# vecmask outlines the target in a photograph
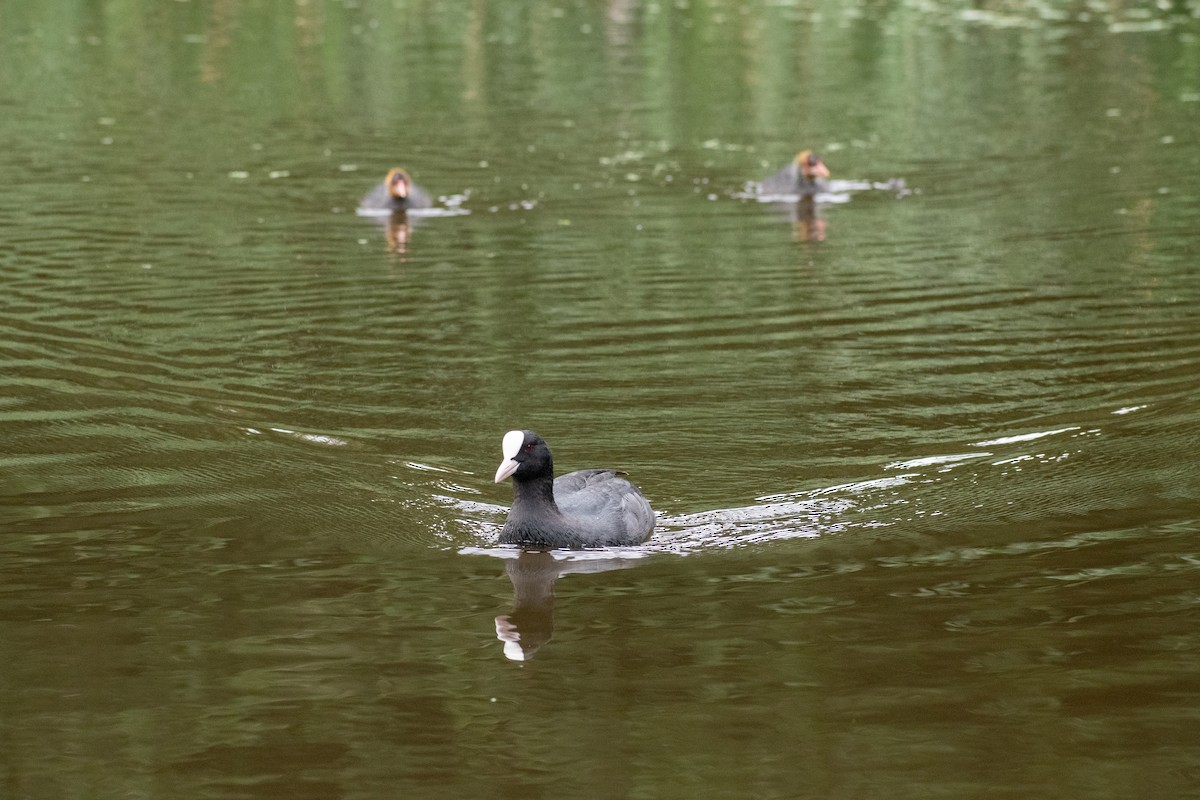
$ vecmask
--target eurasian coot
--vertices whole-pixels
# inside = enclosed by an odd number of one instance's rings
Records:
[[[400,211],[404,210],[429,208],[432,204],[430,196],[413,182],[407,171],[401,168],[393,168],[387,174],[386,178],[359,201],[359,207],[363,209]]]
[[[825,189],[824,181],[830,177],[830,172],[819,156],[809,150],[802,150],[789,165],[762,182],[762,193],[773,195],[791,195],[810,196]]]
[[[500,543],[547,548],[583,548],[640,544],[649,538],[654,526],[655,517],[649,503],[637,488],[619,476],[625,474],[612,469],[590,469],[573,472],[554,478],[551,451],[540,435],[528,429],[507,432],[502,441],[503,460],[494,477],[497,483],[511,476],[513,481],[513,504],[499,538]]]

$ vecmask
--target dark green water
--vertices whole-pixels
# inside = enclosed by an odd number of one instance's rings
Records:
[[[351,798],[398,797],[859,798],[1186,797],[1200,782],[1200,283],[1200,5],[1075,3],[417,2],[0,2],[0,793],[9,798]],[[491,547],[511,490],[491,483],[504,432],[522,426],[546,435],[560,469],[624,467],[661,514],[655,538],[638,552],[513,558]],[[746,192],[805,146],[819,149],[836,180],[815,224]],[[405,165],[445,210],[395,228],[353,213],[357,201],[392,165]]]

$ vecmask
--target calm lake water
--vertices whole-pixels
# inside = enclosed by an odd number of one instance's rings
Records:
[[[1195,797],[1200,780],[1200,18],[1198,3],[620,1],[211,3],[0,2],[0,750],[0,790],[6,798],[1064,798]],[[640,550],[522,555],[493,546],[512,489],[492,483],[504,431],[524,426],[547,437],[560,470],[612,465],[627,470],[660,512],[656,536]],[[809,209],[759,201],[753,185],[808,146],[822,153],[835,182]],[[440,199],[435,213],[397,221],[357,216],[356,201],[397,164]]]

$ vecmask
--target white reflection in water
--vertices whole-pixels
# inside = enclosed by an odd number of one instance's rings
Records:
[[[813,197],[818,204],[828,205],[849,203],[856,192],[878,191],[890,193],[898,199],[920,192],[908,187],[906,181],[900,177],[883,181],[829,179],[825,192],[819,192]],[[796,203],[802,199],[802,195],[790,193],[764,193],[762,181],[750,181],[745,183],[742,190],[731,195],[734,199],[749,200],[765,203]]]
[[[451,207],[438,207],[406,209],[404,213],[410,218],[434,218],[470,215],[470,210],[457,206]],[[371,218],[389,218],[396,212],[391,209],[384,208],[382,209],[356,208],[355,212],[356,216]]]
[[[976,442],[974,445],[984,447],[1010,444],[1035,440],[1059,434],[1080,430],[1079,426],[1068,427],[1045,431],[1035,432],[1004,437]]]

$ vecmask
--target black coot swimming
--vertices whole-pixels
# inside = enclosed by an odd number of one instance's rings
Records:
[[[360,200],[359,208],[370,210],[382,210],[401,211],[411,209],[431,208],[432,201],[429,195],[413,182],[407,171],[401,168],[393,168],[387,174],[386,178]]]
[[[655,517],[649,503],[636,487],[621,477],[623,473],[612,469],[592,469],[576,471],[554,478],[551,451],[540,435],[527,429],[507,432],[502,441],[503,460],[494,478],[497,483],[511,476],[513,481],[513,504],[499,538],[499,543],[548,548],[584,548],[641,544],[648,539],[654,527]]]
[[[825,180],[830,177],[830,172],[818,155],[809,150],[802,150],[791,163],[778,172],[764,180],[762,184],[762,193],[770,195],[786,194],[790,195],[811,196],[826,189]]]

